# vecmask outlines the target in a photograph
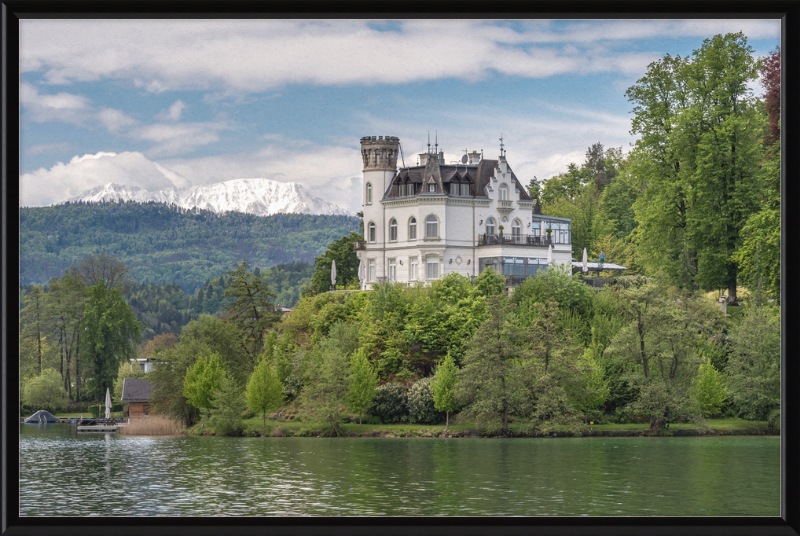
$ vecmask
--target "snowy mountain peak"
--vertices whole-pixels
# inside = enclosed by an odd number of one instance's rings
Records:
[[[90,189],[61,202],[77,202],[127,201],[146,202],[150,201],[167,203],[190,209],[195,207],[219,213],[230,211],[240,212],[263,216],[285,213],[341,215],[351,215],[347,210],[307,193],[303,187],[295,183],[284,183],[262,178],[232,180],[206,185],[183,188],[167,188],[151,192],[138,187],[111,183]]]

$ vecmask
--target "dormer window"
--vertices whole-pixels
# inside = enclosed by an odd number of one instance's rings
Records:
[[[429,184],[429,192],[436,192],[436,185],[434,184]]]

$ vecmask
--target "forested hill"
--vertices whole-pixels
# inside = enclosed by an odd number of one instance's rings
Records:
[[[263,217],[233,212],[222,214],[197,209],[189,210],[161,203],[130,202],[72,203],[49,207],[20,207],[20,249],[21,263],[20,284],[44,284],[52,277],[60,277],[71,266],[87,255],[105,253],[114,255],[131,269],[131,275],[137,283],[175,283],[190,294],[210,280],[232,269],[233,262],[247,260],[251,266],[266,268],[279,264],[300,261],[311,263],[323,252],[330,242],[359,228],[359,217],[327,215],[281,214]]]

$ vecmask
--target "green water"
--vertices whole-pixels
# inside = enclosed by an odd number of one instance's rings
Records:
[[[779,516],[780,445],[777,437],[492,439],[377,439],[125,437],[114,434],[78,434],[73,425],[22,425],[21,431],[20,509],[24,516],[534,516]]]

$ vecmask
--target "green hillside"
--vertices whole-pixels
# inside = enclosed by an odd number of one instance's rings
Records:
[[[61,277],[66,269],[88,255],[107,253],[113,255],[130,267],[132,277],[140,284],[159,284],[176,283],[186,294],[193,294],[211,280],[231,269],[234,262],[247,260],[251,266],[266,268],[299,261],[313,264],[314,258],[322,253],[331,241],[358,229],[360,219],[348,216],[282,214],[265,217],[236,213],[217,214],[203,210],[188,210],[161,203],[138,203],[137,202],[73,203],[50,207],[20,207],[20,285],[44,284],[52,277]]]

